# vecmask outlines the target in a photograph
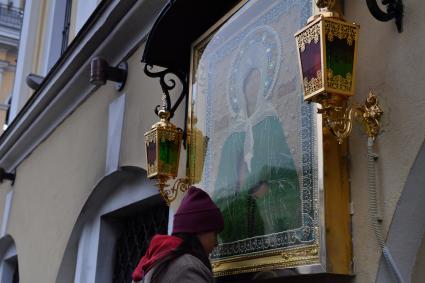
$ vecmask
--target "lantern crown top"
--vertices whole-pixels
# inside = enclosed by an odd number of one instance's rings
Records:
[[[174,124],[170,122],[171,113],[168,111],[164,109],[162,109],[158,111],[158,115],[160,119],[161,120],[154,124],[153,124],[151,128],[152,130],[159,129],[157,128],[165,129],[173,131],[181,131],[181,129],[177,128]]]
[[[317,7],[321,9],[325,9],[332,10],[334,8],[335,4],[335,0],[317,0],[315,1],[317,6]]]
[[[158,111],[158,115],[161,120],[169,121],[171,116],[171,113],[169,111],[162,109]]]
[[[335,0],[315,0],[316,5],[319,9],[319,13],[318,14],[313,16],[308,19],[308,23],[312,22],[313,21],[319,17],[333,18],[337,18],[342,19],[341,15],[334,10],[335,4]]]

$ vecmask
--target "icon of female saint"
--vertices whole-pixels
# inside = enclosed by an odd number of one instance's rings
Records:
[[[299,180],[294,161],[284,134],[284,122],[280,118],[272,102],[272,95],[279,72],[281,61],[281,42],[278,34],[272,27],[263,25],[247,33],[241,41],[233,59],[227,82],[227,94],[229,109],[232,116],[232,121],[221,149],[213,196],[214,200],[223,212],[225,220],[225,229],[220,235],[220,243],[228,243],[257,236],[268,235],[301,227],[301,205]]]

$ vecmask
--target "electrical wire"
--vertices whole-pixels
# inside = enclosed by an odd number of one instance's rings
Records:
[[[397,266],[388,248],[385,244],[384,238],[382,234],[380,225],[378,217],[378,206],[376,188],[376,172],[375,163],[379,155],[373,152],[374,140],[370,136],[368,139],[368,183],[369,189],[368,193],[369,203],[369,216],[371,224],[375,234],[376,238],[381,249],[385,260],[389,267],[391,272],[394,276],[398,283],[404,283],[404,281],[400,271]]]

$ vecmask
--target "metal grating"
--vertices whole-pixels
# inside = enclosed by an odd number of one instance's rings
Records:
[[[132,215],[124,220],[124,227],[117,241],[116,247],[113,282],[116,283],[128,283],[133,281],[131,276],[140,259],[146,252],[150,239],[156,234],[167,234],[168,220],[168,207],[164,204],[140,213]]]

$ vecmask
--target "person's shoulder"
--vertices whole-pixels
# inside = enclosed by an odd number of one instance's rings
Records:
[[[212,282],[212,274],[211,270],[207,267],[205,265],[201,260],[196,257],[189,254],[184,254],[171,263],[167,271],[167,275],[164,277],[168,277],[171,273],[173,278],[173,282],[177,281],[182,283],[191,282],[197,282],[201,283],[203,282],[207,283]],[[164,282],[168,282],[166,279]]]
[[[201,260],[194,256],[190,254],[185,254],[176,259],[175,264],[178,265],[189,267],[194,267],[192,266],[200,267],[203,269],[209,270],[208,269]]]
[[[196,270],[208,276],[212,276],[212,272],[211,271],[201,260],[194,256],[189,254],[185,254],[174,260],[176,261],[172,264],[174,269],[175,268],[181,270],[187,270],[185,271]]]

